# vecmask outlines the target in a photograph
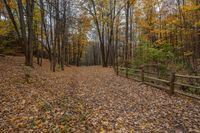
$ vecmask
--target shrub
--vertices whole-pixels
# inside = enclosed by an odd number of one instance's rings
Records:
[[[173,47],[169,44],[162,44],[158,47],[155,47],[155,45],[151,45],[151,47],[148,45],[139,46],[135,49],[134,54],[135,57],[133,61],[132,62],[133,66],[137,66],[136,67],[140,66],[144,64],[159,64],[168,65],[171,61],[172,63],[175,56],[173,52]]]

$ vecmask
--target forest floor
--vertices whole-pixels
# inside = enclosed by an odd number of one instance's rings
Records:
[[[40,67],[35,64],[33,69],[30,69],[30,80],[28,84],[25,79],[26,68],[24,65],[24,57],[0,57],[0,133],[9,132],[55,132],[92,133],[98,132],[125,133],[135,132],[170,133],[179,133],[183,132],[200,133],[200,102],[183,97],[177,96],[170,96],[164,91],[153,88],[131,80],[116,76],[114,72],[111,68],[93,67],[66,67],[64,72],[60,71],[54,73],[50,72],[48,61],[44,61],[43,67]]]

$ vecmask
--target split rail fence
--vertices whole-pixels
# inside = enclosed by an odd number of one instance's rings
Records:
[[[121,67],[116,67],[115,69],[115,73],[116,71],[117,75],[121,76],[138,81],[151,86],[167,91],[172,95],[176,93],[177,94],[185,95],[186,96],[200,100],[200,96],[198,95],[189,93],[182,90],[179,88],[191,88],[199,91],[200,93],[200,76],[181,75],[174,72],[167,73],[165,74],[165,78],[159,77],[157,72],[151,72],[146,70],[146,68],[153,67],[157,67],[153,65],[145,65],[147,66],[143,66],[137,69]],[[195,84],[184,83],[181,81],[191,81]]]

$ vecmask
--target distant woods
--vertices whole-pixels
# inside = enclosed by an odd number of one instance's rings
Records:
[[[1,6],[0,22],[9,22],[9,25],[4,25],[11,27],[6,33],[2,33],[1,37],[2,36],[9,36],[10,33],[15,32],[17,36],[16,37],[21,45],[23,52],[25,55],[25,64],[28,66],[33,66],[33,56],[37,56],[37,63],[42,66],[42,58],[48,58],[51,64],[51,69],[54,73],[58,67],[63,70],[65,65],[71,64],[79,66],[81,59],[83,55],[83,51],[86,47],[88,43],[88,39],[87,34],[90,28],[90,20],[86,13],[80,7],[80,3],[77,3],[77,1],[65,0],[25,0],[27,1],[19,0],[2,0],[0,4]]]
[[[144,64],[161,64],[167,67],[179,70],[181,68],[186,69],[191,73],[197,74],[199,70],[200,44],[200,0],[124,0],[126,1],[110,0],[105,1],[97,0],[85,0],[84,3],[85,8],[92,17],[96,30],[97,41],[99,42],[102,56],[102,63],[104,67],[110,65],[115,66],[119,64],[128,67],[138,67]]]
[[[179,70],[183,68],[188,70],[191,73],[198,73],[200,64],[199,60],[200,56],[200,0],[125,0],[123,1],[117,0],[36,0],[0,0],[0,27],[5,29],[0,31],[1,47],[5,48],[7,43],[5,40],[12,36],[13,31],[18,41],[21,46],[26,58],[25,64],[29,66],[33,66],[33,56],[36,56],[38,64],[42,65],[42,58],[48,58],[51,64],[51,70],[55,72],[57,67],[63,70],[65,65],[101,65],[105,67],[122,65],[128,67],[136,67],[145,64],[161,64],[167,67]]]

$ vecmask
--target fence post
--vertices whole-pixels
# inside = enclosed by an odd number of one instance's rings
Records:
[[[128,67],[126,67],[126,78],[128,78]]]
[[[144,76],[144,66],[142,66],[141,71],[141,79],[143,83],[145,79]]]
[[[175,72],[173,72],[171,73],[170,86],[170,94],[173,95],[174,94],[174,90],[175,86],[174,87],[175,79]]]
[[[119,67],[117,63],[117,77],[119,74]]]

